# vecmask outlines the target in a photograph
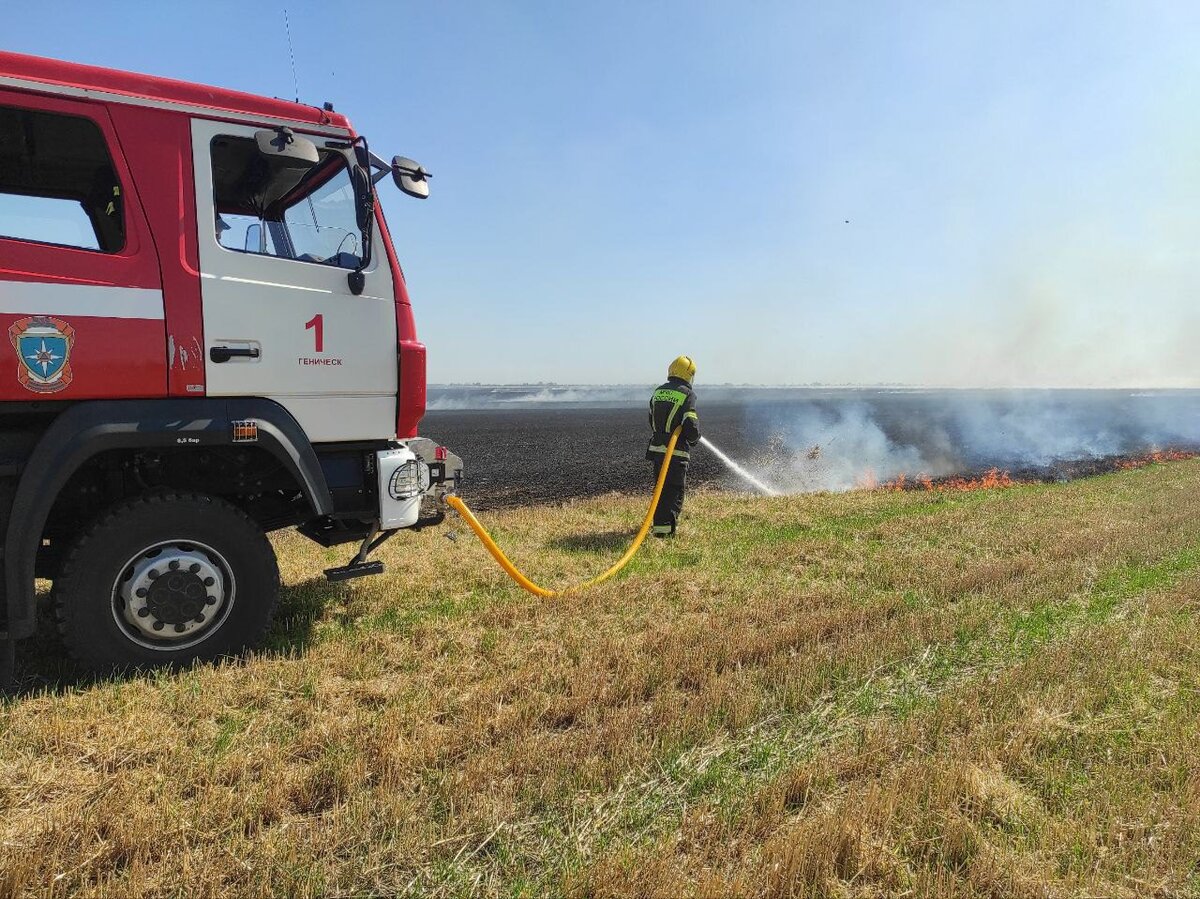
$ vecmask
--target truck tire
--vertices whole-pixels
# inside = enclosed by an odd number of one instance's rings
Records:
[[[0,697],[14,685],[15,645],[9,634],[7,595],[3,566],[0,564]],[[7,479],[0,479],[0,562],[3,562],[4,541],[6,540],[14,492],[12,482]]]
[[[53,591],[58,626],[68,651],[85,667],[102,669],[177,666],[237,653],[261,640],[270,624],[278,597],[279,577],[275,555],[262,529],[240,509],[221,499],[201,494],[162,493],[140,497],[114,506],[91,525],[69,549]]]

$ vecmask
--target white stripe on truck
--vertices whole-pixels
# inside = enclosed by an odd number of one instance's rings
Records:
[[[67,316],[90,316],[126,319],[164,319],[163,295],[161,290],[123,287],[0,280],[0,314]]]

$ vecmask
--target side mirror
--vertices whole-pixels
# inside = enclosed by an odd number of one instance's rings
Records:
[[[429,192],[428,178],[432,177],[425,169],[413,160],[405,157],[395,156],[392,161],[391,169],[395,184],[401,191],[410,196],[420,199],[428,198]]]
[[[255,133],[256,144],[260,155],[282,168],[306,170],[319,162],[319,155],[316,145],[306,138],[296,135],[290,128],[281,127],[273,130],[260,130]]]

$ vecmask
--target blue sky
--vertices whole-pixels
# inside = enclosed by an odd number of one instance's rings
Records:
[[[301,100],[336,103],[382,155],[412,155],[434,173],[430,201],[410,201],[385,183],[383,201],[404,264],[433,381],[644,383],[681,351],[697,357],[700,383],[902,383],[957,386],[1200,385],[1200,5],[1189,3],[826,3],[288,4]],[[278,96],[294,95],[281,4],[52,3],[39,16],[7,16],[0,46],[12,50],[160,74]]]

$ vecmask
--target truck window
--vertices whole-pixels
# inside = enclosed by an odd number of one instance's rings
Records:
[[[213,139],[211,147],[215,208],[214,235],[223,249],[354,269],[367,262],[362,257],[363,238],[356,221],[354,191],[345,158],[337,152],[321,148],[319,163],[302,174],[293,169],[273,169],[259,155],[254,140],[222,135]]]
[[[125,228],[121,188],[102,132],[93,121],[77,116],[0,106],[0,237],[113,253],[119,252],[125,246]]]
[[[264,227],[262,222],[256,216],[225,212],[216,214],[215,235],[219,244],[225,248],[244,252],[271,255],[280,255],[277,251],[269,228]]]

